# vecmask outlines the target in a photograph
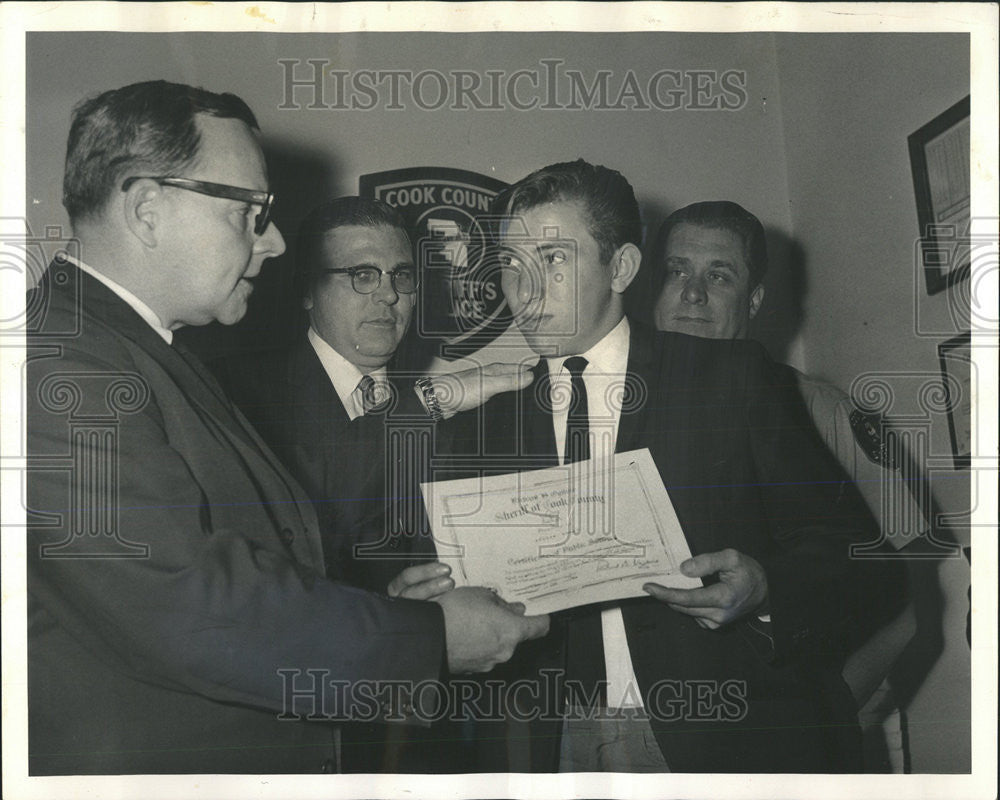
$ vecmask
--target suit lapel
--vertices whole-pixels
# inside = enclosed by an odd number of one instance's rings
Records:
[[[290,494],[301,499],[305,499],[297,484],[268,446],[261,438],[253,426],[228,398],[214,377],[194,354],[180,342],[172,347],[160,348],[154,353],[178,384],[183,388],[194,405],[204,412],[208,419],[220,426],[225,432],[233,445],[244,454],[245,458],[262,461],[279,476]],[[192,375],[198,379],[192,381]]]
[[[183,391],[192,403],[214,421],[246,445],[258,446],[256,437],[248,423],[241,417],[237,417],[234,408],[215,379],[188,348],[176,340],[173,346],[166,343],[132,308],[101,282],[80,271],[82,289],[86,296],[85,307],[92,310],[94,316],[118,335],[130,340],[144,353],[157,362]]]
[[[345,426],[351,420],[319,358],[307,338],[303,337],[292,351],[288,366],[288,383],[299,390],[301,398],[317,411],[321,410],[324,417]]]
[[[615,452],[624,452],[648,446],[645,441],[655,403],[652,393],[659,383],[654,333],[630,320],[630,343],[626,374],[626,407],[631,397],[639,400],[635,408],[627,407],[620,419]],[[532,370],[535,378],[532,384],[519,395],[519,409],[524,411],[519,417],[522,453],[535,456],[550,457],[554,466],[558,461],[549,397],[550,373],[546,359],[540,359]]]
[[[379,443],[371,440],[373,436],[385,436],[382,416],[375,419],[363,418],[351,419],[312,345],[304,336],[293,352],[289,367],[289,382],[295,393],[295,402],[305,408],[311,433],[306,448],[311,451],[317,450],[324,455],[319,459],[324,472],[323,483],[329,493],[346,485],[357,488],[381,474],[382,464],[380,459],[370,457],[368,451],[375,449]]]
[[[654,342],[652,333],[630,319],[630,344],[627,364],[624,406],[620,419],[615,452],[626,452],[648,446],[647,435],[650,429],[649,424],[654,403],[653,390],[659,382],[656,372]]]
[[[318,532],[302,514],[302,509],[308,507],[308,498],[242,414],[230,402],[216,380],[193,353],[182,346],[174,347],[166,343],[132,308],[101,282],[78,269],[84,301],[83,306],[98,322],[128,340],[147,357],[156,362],[182,392],[208,428],[218,430],[249,465],[257,478],[262,491],[275,491],[279,486],[297,502],[272,504],[278,513],[292,513],[291,505],[299,522],[315,540],[308,543],[308,552],[298,554],[322,563]],[[276,480],[261,480],[269,469]]]
[[[519,396],[521,408],[525,413],[518,415],[521,426],[520,437],[522,454],[529,455],[550,463],[539,464],[538,467],[559,465],[550,404],[550,373],[546,359],[540,359],[533,368],[534,380]]]

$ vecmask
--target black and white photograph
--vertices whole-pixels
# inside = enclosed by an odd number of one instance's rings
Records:
[[[997,704],[998,6],[972,3],[6,3],[0,9],[4,47],[2,231],[3,792],[5,797],[449,797],[995,797]]]
[[[949,258],[946,249],[944,258],[938,258],[937,239],[942,238],[949,242],[955,239],[958,231],[964,236],[970,229],[971,172],[969,163],[970,149],[969,134],[970,96],[959,101],[912,134],[908,139],[919,218],[922,231],[928,293],[936,293],[957,281],[968,277],[968,257]]]

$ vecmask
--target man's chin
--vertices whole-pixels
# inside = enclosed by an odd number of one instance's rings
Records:
[[[366,366],[376,368],[383,365],[392,359],[398,347],[399,341],[395,339],[383,341],[373,341],[369,340],[355,350],[353,355],[363,360]],[[344,356],[350,359],[349,355]]]
[[[535,353],[543,357],[552,357],[559,356],[566,347],[569,337],[560,337],[549,335],[539,335],[531,333],[524,333],[522,330],[522,335],[531,350]]]
[[[388,331],[383,332],[379,335],[367,334],[358,350],[364,354],[371,357],[384,357],[388,360],[395,352],[402,338],[395,335],[395,329],[391,333]]]
[[[215,321],[226,326],[231,326],[236,324],[244,318],[248,309],[246,299],[236,303],[231,303],[219,310],[215,317]]]

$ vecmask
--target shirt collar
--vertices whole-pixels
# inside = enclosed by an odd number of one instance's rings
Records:
[[[593,368],[593,373],[611,375],[621,375],[625,373],[628,358],[630,335],[630,325],[627,317],[623,316],[619,323],[600,340],[584,353],[578,354],[587,359],[588,369]],[[560,357],[547,359],[550,376],[555,378],[560,371],[567,357]]]
[[[164,326],[158,316],[149,306],[120,284],[82,261],[67,253],[63,252],[59,254],[61,259],[75,265],[81,270],[103,284],[136,312],[168,345],[172,344],[173,332]]]
[[[384,365],[369,372],[362,372],[356,365],[349,361],[318,335],[311,326],[306,337],[317,355],[336,392],[345,408],[349,411],[354,408],[353,394],[356,389],[363,375],[368,374],[378,383],[387,383],[387,369]]]

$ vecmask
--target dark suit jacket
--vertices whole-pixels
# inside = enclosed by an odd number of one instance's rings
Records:
[[[327,694],[308,691],[328,680],[418,680],[438,677],[444,657],[442,616],[433,604],[390,600],[325,579],[318,524],[307,497],[195,358],[169,346],[130,308],[104,286],[65,262],[55,261],[27,306],[43,309],[41,329],[28,337],[28,594],[29,768],[30,774],[319,771],[331,768],[332,742],[328,723],[278,719],[283,711],[341,717],[348,713]]]
[[[310,342],[303,336],[292,350],[265,354],[240,354],[212,365],[228,392],[312,498],[319,521],[328,574],[371,591],[386,593],[389,582],[404,568],[436,557],[419,489],[430,452],[435,428],[412,388],[412,381],[389,376],[393,400],[383,412],[350,419]],[[444,722],[423,729],[374,723],[342,726],[343,770],[349,772],[454,772],[470,769],[462,730]]]
[[[822,772],[859,769],[853,702],[839,675],[844,651],[876,619],[890,618],[889,598],[903,597],[902,573],[883,562],[859,562],[848,557],[851,543],[878,540],[878,528],[854,488],[820,442],[794,390],[773,376],[773,366],[756,343],[714,341],[677,334],[654,334],[632,324],[625,399],[616,451],[649,448],[676,510],[693,555],[733,548],[758,559],[767,573],[771,625],[760,624],[755,616],[712,631],[649,597],[621,603],[633,665],[656,738],[673,771]],[[453,442],[460,452],[474,452],[503,462],[495,472],[510,472],[513,459],[535,468],[558,463],[550,413],[544,408],[548,370],[542,361],[531,388],[496,397],[478,411],[456,418]],[[565,613],[545,639],[523,645],[511,663],[499,669],[510,680],[566,668],[567,620],[599,615],[600,608]],[[557,768],[561,702],[548,698],[557,719],[531,723],[531,750],[507,768],[549,771]],[[508,719],[505,732],[492,733],[514,754],[525,727]],[[586,673],[603,675],[603,656],[599,637]],[[734,703],[720,698],[724,685]],[[698,693],[710,699],[699,708]]]
[[[393,399],[384,411],[351,420],[312,346],[304,336],[291,350],[260,354],[243,354],[211,364],[225,389],[313,500],[319,521],[328,574],[370,590],[385,593],[389,582],[405,567],[434,556],[419,489],[426,452],[420,452],[420,446],[428,447],[435,428],[408,381],[389,376]]]

